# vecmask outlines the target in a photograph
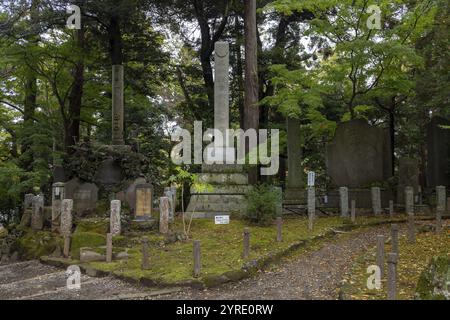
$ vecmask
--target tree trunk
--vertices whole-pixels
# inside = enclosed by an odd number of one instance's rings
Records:
[[[244,128],[244,96],[243,94],[244,90],[243,67],[241,48],[242,42],[241,31],[239,23],[239,17],[240,16],[236,15],[235,20],[235,25],[236,47],[236,74],[238,85],[238,103],[240,119],[240,128]]]
[[[259,88],[258,83],[257,49],[258,48],[257,41],[256,9],[256,0],[245,0],[245,63],[246,67],[245,72],[245,93],[244,116],[244,130],[252,129],[259,130],[259,113],[258,100],[259,102],[258,92]],[[251,184],[256,184],[258,180],[258,167],[252,167],[249,172],[249,180]]]
[[[72,71],[73,77],[73,84],[69,98],[69,115],[65,135],[65,151],[70,154],[74,151],[70,147],[80,141],[80,122],[82,102],[84,79],[84,61],[82,53],[80,57]],[[84,30],[82,28],[76,32],[76,37],[77,45],[81,52],[84,50]]]

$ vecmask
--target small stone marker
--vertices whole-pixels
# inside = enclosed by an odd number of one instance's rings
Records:
[[[71,235],[64,235],[64,243],[63,254],[64,258],[68,258],[70,257],[71,241]]]
[[[405,210],[408,215],[414,214],[414,191],[413,187],[408,187],[405,187]]]
[[[200,276],[201,272],[201,245],[199,240],[195,240],[193,243],[193,253],[194,263],[194,267],[193,274],[194,272],[194,277],[197,278]]]
[[[277,242],[281,242],[282,240],[282,219],[281,217],[277,217],[276,223],[277,225]]]
[[[243,240],[243,258],[246,259],[249,257],[250,249],[250,232],[248,228],[246,228],[244,229]]]
[[[110,231],[114,237],[121,234],[121,201],[119,200],[112,200],[111,202],[110,215]]]
[[[60,219],[62,211],[62,202],[64,198],[65,200],[65,184],[63,183],[57,182],[59,183],[54,183],[52,186],[52,219],[51,228],[53,232],[57,231],[60,226]]]
[[[351,203],[351,219],[352,223],[355,223],[356,221],[356,200],[352,200]]]
[[[391,227],[391,249],[393,253],[399,254],[398,237],[398,235],[399,229],[397,224],[392,224]]]
[[[33,197],[32,204],[33,212],[32,210],[31,227],[34,230],[41,230],[43,229],[44,219],[44,198],[41,194],[37,196]]]
[[[414,244],[416,240],[415,229],[415,225],[414,216],[415,215],[412,214],[408,215],[408,241],[410,244]]]
[[[381,213],[381,191],[379,187],[373,187],[371,188],[372,206],[374,215],[380,215]]]
[[[384,275],[384,248],[385,242],[384,235],[378,235],[377,238],[377,246],[376,263],[380,270],[381,277],[385,276]]]
[[[313,229],[313,225],[315,217],[315,200],[316,202],[315,195],[315,187],[308,187],[308,228],[311,232]]]
[[[143,270],[147,270],[150,269],[149,254],[149,240],[147,237],[143,237],[142,240],[142,262],[141,266]]]
[[[161,234],[167,234],[169,231],[169,217],[170,205],[169,201],[170,201],[168,197],[160,197],[159,201],[160,217],[159,230]]]
[[[391,200],[389,202],[389,214],[391,218],[394,216],[394,202],[395,201]]]
[[[397,253],[388,253],[387,257],[388,267],[388,296],[388,300],[396,300],[397,272],[397,262],[398,258]]]
[[[61,204],[62,208],[61,218],[60,225],[60,234],[63,236],[67,236],[71,235],[72,229],[72,216],[73,204],[73,200],[69,199],[64,199]]]
[[[164,196],[168,197],[169,199],[170,210],[169,213],[169,222],[173,222],[174,220],[176,209],[176,187],[169,187],[165,188]]]
[[[112,262],[113,250],[113,236],[111,233],[107,233],[106,238],[106,262],[108,262],[108,263]]]
[[[348,217],[348,188],[346,187],[340,187],[339,191],[340,197],[340,208],[341,216],[344,217]]]
[[[446,206],[446,187],[444,186],[437,186],[436,189],[436,198],[437,206],[436,210],[441,212],[445,212]]]

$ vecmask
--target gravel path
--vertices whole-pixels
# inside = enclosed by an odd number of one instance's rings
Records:
[[[383,234],[389,237],[389,226],[384,226],[371,229],[367,229],[353,235],[340,235],[337,240],[327,244],[320,249],[297,257],[274,270],[263,272],[252,278],[244,280],[238,283],[230,284],[217,288],[206,290],[185,290],[172,295],[161,297],[163,299],[209,299],[222,300],[285,299],[313,300],[318,299],[329,300],[338,299],[338,291],[340,283],[345,273],[349,271],[356,256],[376,245],[376,235]]]

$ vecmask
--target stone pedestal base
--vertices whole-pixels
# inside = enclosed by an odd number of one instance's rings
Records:
[[[199,176],[199,182],[210,184],[213,190],[197,190],[193,187],[191,190],[191,199],[186,211],[187,217],[193,215],[194,218],[213,218],[217,215],[228,215],[232,213],[242,213],[245,209],[245,194],[253,188],[248,185],[248,178],[247,174],[235,172],[221,173],[209,172],[211,173],[201,173]],[[232,168],[222,168],[218,166],[209,167],[215,171],[233,171]],[[207,169],[209,166],[205,166]]]

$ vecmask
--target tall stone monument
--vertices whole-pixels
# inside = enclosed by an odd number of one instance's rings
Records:
[[[301,165],[302,157],[302,148],[300,136],[300,123],[299,119],[289,118],[287,120],[287,134],[288,136],[287,141],[288,163],[288,167],[287,184],[284,197],[285,203],[295,203],[304,201],[305,197],[305,190],[303,180],[303,169]]]
[[[200,182],[212,185],[212,190],[197,190],[194,186],[191,190],[191,199],[186,211],[188,215],[192,215],[196,218],[212,218],[217,215],[227,215],[233,212],[239,212],[245,208],[244,201],[244,196],[249,189],[248,182],[248,175],[242,171],[242,166],[235,164],[203,164],[202,168],[202,172],[199,176]],[[214,55],[215,61],[215,75],[214,124],[216,129],[223,133],[229,128],[229,44],[226,42],[216,42]],[[226,141],[231,141],[224,135],[224,144],[215,143],[214,150],[217,159],[217,152],[224,159],[235,158],[235,149]]]

